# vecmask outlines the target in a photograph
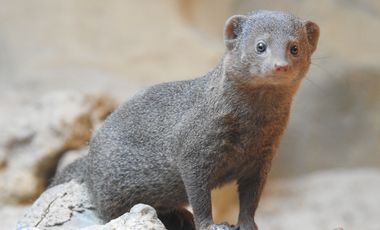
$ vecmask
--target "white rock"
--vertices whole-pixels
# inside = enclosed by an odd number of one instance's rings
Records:
[[[155,210],[150,206],[142,204],[137,204],[127,213],[102,226],[102,221],[96,215],[95,208],[90,202],[86,187],[82,184],[72,181],[67,183],[55,186],[45,191],[26,213],[22,219],[17,223],[17,230],[42,229],[46,229],[50,230],[61,229],[105,230],[118,229],[122,230],[127,229],[140,230],[153,229],[158,230],[165,229],[164,225],[158,219]]]
[[[90,225],[101,223],[101,222],[96,216],[93,205],[91,205],[86,189],[86,187],[73,181],[71,182],[55,186],[45,191],[35,202],[18,223],[18,229],[29,229],[33,227],[40,229],[55,229],[59,228],[64,229],[76,229]]]
[[[165,230],[165,227],[160,221],[157,217],[156,211],[151,207],[147,205],[143,204],[138,204],[131,208],[130,212],[125,214],[118,218],[113,220],[108,223],[104,225],[97,225],[81,229],[84,230],[111,230],[115,229],[120,230],[145,230],[149,229],[160,230]]]

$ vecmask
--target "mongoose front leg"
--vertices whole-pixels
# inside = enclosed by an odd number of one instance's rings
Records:
[[[184,172],[182,173],[183,177],[182,177],[185,185],[188,198],[193,210],[194,216],[195,225],[197,230],[231,230],[230,226],[223,224],[213,224],[211,202],[211,191],[206,181],[201,178],[208,178],[202,174],[199,170],[193,168],[191,171]]]
[[[255,172],[249,175],[246,175],[238,179],[238,189],[239,195],[240,211],[238,221],[238,225],[240,228],[240,230],[257,230],[258,228],[255,222],[254,217],[259,201],[270,167],[270,163],[265,163],[259,167],[261,168],[256,169]]]
[[[210,191],[207,187],[207,184],[197,174],[199,173],[195,172],[188,171],[182,173],[182,178],[185,185],[188,198],[193,210],[195,224],[197,229],[206,230],[213,224],[211,206],[211,196]]]

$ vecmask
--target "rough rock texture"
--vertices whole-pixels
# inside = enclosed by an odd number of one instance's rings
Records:
[[[40,197],[31,207],[24,216],[18,223],[18,229],[27,229],[31,227],[36,227],[40,229],[55,229],[61,227],[65,229],[76,229],[93,224],[101,223],[101,221],[96,217],[93,205],[91,205],[85,186],[72,181],[71,182],[59,185],[46,190]]]
[[[30,202],[40,194],[45,187],[48,179],[52,176],[55,171],[58,161],[62,154],[69,150],[78,148],[87,143],[91,136],[91,131],[115,108],[115,101],[109,97],[103,96],[91,96],[76,92],[65,91],[48,94],[39,100],[37,99],[5,115],[3,114],[0,121],[2,129],[0,136],[0,202]]]
[[[146,230],[150,229],[155,230],[165,230],[166,228],[160,221],[157,217],[156,211],[151,207],[147,205],[143,204],[138,204],[131,208],[130,212],[125,214],[118,218],[113,220],[108,223],[104,225],[97,225],[84,228],[81,230],[133,230]]]
[[[53,230],[57,229],[73,230],[77,229],[96,230],[126,229],[140,230],[155,229],[155,230],[166,229],[158,219],[155,210],[150,206],[141,204],[135,205],[129,212],[118,218],[113,220],[106,224],[102,225],[102,221],[97,218],[94,207],[90,202],[85,186],[72,181],[51,188],[44,192],[30,208],[23,217],[17,224],[17,229],[41,229]]]

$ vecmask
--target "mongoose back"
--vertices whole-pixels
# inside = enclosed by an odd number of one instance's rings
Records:
[[[70,165],[54,180],[53,185],[74,179],[86,184],[100,217],[106,221],[117,217],[128,211],[134,204],[143,203],[153,206],[168,229],[195,229],[199,230],[240,228],[242,230],[257,230],[254,216],[258,202],[280,140],[287,123],[293,97],[309,67],[311,56],[317,46],[319,35],[319,27],[313,22],[301,20],[289,13],[272,11],[258,11],[242,15],[231,16],[226,22],[224,31],[225,53],[217,66],[204,76],[190,80],[165,83],[153,86],[139,93],[126,102],[110,115],[91,140],[89,154]],[[240,211],[236,228],[225,224],[214,224],[212,218],[210,190],[233,180],[237,180],[240,205]],[[193,208],[194,222],[191,214],[183,208],[189,203]]]

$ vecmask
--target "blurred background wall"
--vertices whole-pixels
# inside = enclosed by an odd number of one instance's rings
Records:
[[[304,81],[295,101],[289,128],[283,140],[272,175],[295,175],[322,168],[366,166],[380,166],[380,160],[380,47],[379,43],[380,13],[380,2],[373,0],[345,0],[297,1],[293,0],[277,1],[231,0],[121,0],[99,1],[77,0],[54,1],[42,0],[0,0],[0,57],[1,101],[8,103],[21,95],[36,96],[44,92],[69,88],[88,91],[103,91],[115,95],[122,101],[141,88],[160,82],[192,78],[204,74],[218,62],[224,50],[222,34],[224,22],[231,15],[259,9],[276,9],[290,11],[302,18],[317,21],[321,28],[321,40],[308,77]]]
[[[120,102],[125,100],[139,90],[155,83],[192,78],[202,75],[215,66],[223,53],[223,28],[225,20],[231,15],[259,9],[287,10],[302,18],[316,21],[322,30],[319,47],[313,57],[311,69],[295,99],[289,126],[281,144],[272,172],[271,177],[299,176],[320,169],[380,167],[380,7],[380,2],[375,0],[332,0],[308,1],[286,0],[282,1],[236,0],[115,0],[102,1],[94,0],[0,0],[0,99],[1,119],[7,112],[47,93],[64,90],[72,90],[91,93],[104,92],[114,96]]]

